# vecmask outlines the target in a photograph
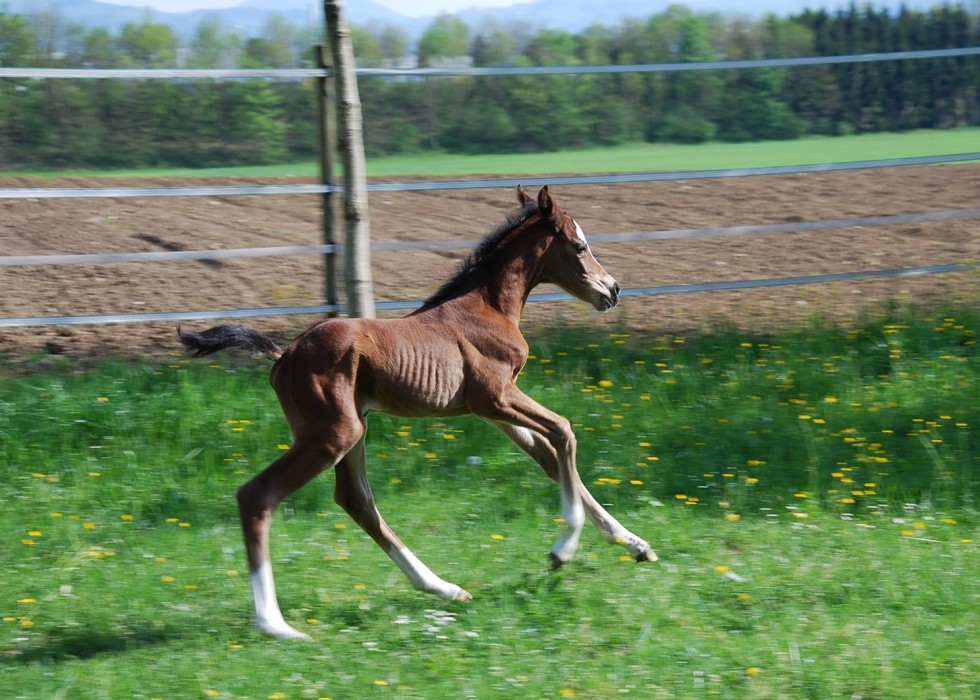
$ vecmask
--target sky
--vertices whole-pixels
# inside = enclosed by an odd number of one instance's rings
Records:
[[[431,16],[443,11],[455,12],[474,7],[496,7],[512,5],[521,0],[374,0],[379,3],[405,15],[414,17]],[[105,1],[123,5],[148,6],[161,11],[172,12],[182,12],[205,9],[227,8],[243,3],[245,0],[105,0]]]

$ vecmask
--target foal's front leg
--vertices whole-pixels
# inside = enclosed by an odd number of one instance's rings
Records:
[[[575,463],[576,438],[567,419],[545,408],[526,395],[511,382],[487,410],[473,412],[499,428],[524,449],[529,449],[517,437],[535,433],[545,441],[551,457],[549,475],[559,483],[562,513],[562,531],[557,542],[550,552],[553,566],[557,568],[571,559],[577,548],[585,517],[580,482]]]
[[[574,477],[576,491],[583,504],[585,512],[607,542],[619,544],[628,550],[633,558],[638,562],[657,561],[658,557],[649,544],[628,530],[622,525],[600,505],[584,484],[576,470]],[[497,422],[493,423],[536,461],[550,478],[559,482],[558,456],[550,443],[539,434],[527,428]],[[564,562],[553,557],[553,564],[559,566]]]

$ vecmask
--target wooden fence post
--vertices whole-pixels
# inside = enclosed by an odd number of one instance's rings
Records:
[[[332,54],[338,105],[338,135],[340,139],[344,172],[345,272],[348,316],[371,318],[375,316],[374,299],[370,260],[370,227],[367,196],[365,159],[363,144],[361,105],[356,81],[354,55],[349,29],[341,11],[342,0],[324,0],[328,40]]]
[[[334,184],[334,164],[336,160],[335,119],[335,105],[333,97],[333,77],[321,76],[316,79],[316,92],[319,118],[318,139],[320,162],[320,183],[331,188]],[[329,191],[322,195],[322,218],[323,242],[327,245],[335,245],[335,225],[336,217],[334,209],[336,193]],[[324,255],[325,273],[325,304],[336,306],[338,302],[336,284],[336,254],[331,250]],[[324,45],[313,46],[315,64],[322,69],[328,69],[333,66],[328,47]],[[327,316],[337,316],[337,311],[329,311]]]

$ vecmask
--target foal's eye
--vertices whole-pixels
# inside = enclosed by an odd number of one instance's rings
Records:
[[[587,247],[585,244],[578,242],[573,242],[574,248],[577,254],[582,255],[587,251]]]

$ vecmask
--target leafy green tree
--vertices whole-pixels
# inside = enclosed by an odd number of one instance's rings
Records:
[[[533,37],[524,50],[524,54],[533,65],[548,66],[574,65],[578,64],[576,53],[578,44],[575,36],[562,30],[542,29]]]
[[[418,50],[418,58],[421,66],[431,66],[439,59],[455,58],[469,55],[470,33],[469,26],[457,17],[443,13],[436,17],[420,38]]]
[[[382,66],[385,58],[383,49],[378,39],[372,32],[355,26],[350,28],[351,36],[356,60],[358,67],[375,67]]]
[[[511,66],[517,61],[525,45],[530,41],[529,32],[523,24],[515,24],[505,27],[494,20],[481,26],[472,43],[471,52],[475,66]]]
[[[150,13],[148,12],[139,23],[127,23],[122,27],[117,42],[118,49],[124,55],[123,62],[126,66],[149,68],[175,68],[178,42],[173,30],[167,25],[153,22]]]
[[[204,18],[197,26],[190,44],[191,53],[188,62],[188,67],[206,69],[233,68],[237,66],[242,46],[241,38],[235,33],[224,29],[219,18],[215,14]]]
[[[111,33],[106,28],[93,28],[85,35],[81,58],[83,64],[96,68],[110,68],[118,66],[122,62],[122,58],[115,46],[115,41]]]
[[[267,164],[282,161],[286,154],[286,127],[279,98],[268,82],[257,80],[249,80],[234,84],[229,91],[233,104],[228,125],[234,142],[234,161],[245,163]]]
[[[29,24],[23,16],[8,13],[5,9],[0,9],[0,66],[13,67],[19,67],[28,65],[32,56],[34,41]]]
[[[403,58],[408,54],[408,49],[410,41],[407,35],[404,31],[393,25],[387,24],[377,33],[377,39],[385,59],[391,60]]]

